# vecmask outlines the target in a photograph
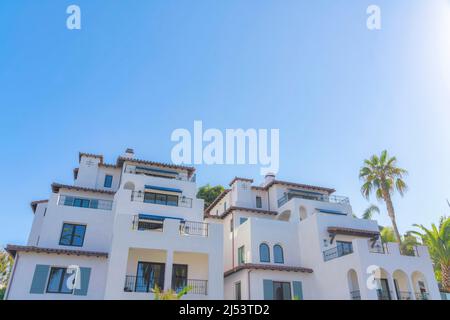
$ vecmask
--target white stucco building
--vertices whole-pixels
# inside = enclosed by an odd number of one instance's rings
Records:
[[[107,164],[101,155],[79,153],[79,165],[74,171],[74,182],[70,186],[53,182],[49,199],[31,202],[34,218],[27,245],[7,245],[7,251],[16,258],[4,299],[153,299],[155,286],[177,291],[188,285],[193,289],[183,299],[441,299],[427,247],[418,246],[413,252],[402,253],[396,243],[381,244],[378,226],[375,221],[354,218],[348,198],[334,195],[333,189],[278,180],[272,175],[266,176],[263,185],[255,186],[252,179],[234,178],[227,189],[204,211],[204,201],[196,198],[195,168],[136,159],[133,151],[129,149],[112,164]],[[76,273],[75,289],[69,286]]]
[[[397,243],[381,244],[378,223],[374,221],[354,218],[348,198],[334,195],[333,189],[277,180],[274,175],[268,175],[261,186],[252,185],[253,179],[235,178],[230,183],[230,189],[225,190],[205,211],[206,221],[221,221],[224,227],[224,299],[393,299],[441,299],[427,247],[419,246],[412,252],[401,252]]]
[[[102,155],[79,153],[79,167],[74,170],[74,181],[73,185],[52,184],[52,192],[49,199],[31,202],[34,218],[27,246],[8,245],[6,250],[16,258],[4,299],[154,299],[154,287],[178,291],[187,285],[193,289],[183,298],[190,299],[222,299],[224,294],[222,272],[216,272],[223,269],[223,233],[221,224],[203,222],[204,201],[196,198],[195,168],[135,159],[133,150],[128,149],[124,155],[118,158],[115,164],[106,164]],[[68,285],[76,273],[75,288]]]

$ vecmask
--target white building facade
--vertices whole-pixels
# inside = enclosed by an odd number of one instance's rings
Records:
[[[191,289],[184,299],[223,299],[223,274],[217,271],[223,269],[223,239],[222,224],[203,222],[204,201],[196,198],[195,168],[135,159],[133,150],[128,149],[124,155],[117,158],[116,164],[105,164],[102,155],[79,153],[79,167],[74,170],[74,185],[52,184],[52,192],[49,199],[32,202],[34,218],[27,246],[8,245],[6,250],[16,258],[4,299],[154,299],[154,292],[157,287],[163,290],[171,289],[178,292],[188,285]]]
[[[274,175],[268,175],[261,186],[252,185],[253,179],[236,178],[231,181],[230,188],[224,191],[205,211],[206,222],[218,221],[223,224],[224,246],[224,298],[232,300],[247,299],[285,299],[333,299],[408,300],[441,299],[427,247],[418,246],[409,252],[400,249],[397,243],[381,243],[377,221],[354,218],[348,198],[334,195],[333,189],[276,180]]]

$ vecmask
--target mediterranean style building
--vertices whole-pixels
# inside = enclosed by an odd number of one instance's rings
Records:
[[[133,150],[128,149],[124,155],[118,158],[115,164],[104,163],[103,156],[83,153],[79,154],[79,167],[74,170],[74,185],[53,183],[49,199],[31,202],[34,218],[27,246],[7,245],[7,251],[14,256],[15,260],[5,299],[153,299],[155,287],[177,291],[188,285],[193,289],[186,295],[186,299],[223,299],[223,274],[217,271],[223,269],[223,237],[221,224],[203,223],[204,201],[196,198],[197,189],[195,181],[194,168],[153,162],[136,159]],[[74,286],[70,286],[70,281],[75,282]]]
[[[400,251],[398,243],[381,243],[377,221],[354,218],[348,197],[336,196],[333,189],[278,180],[269,174],[262,185],[256,187],[251,179],[235,177],[230,183],[230,189],[225,190],[206,210],[205,219],[210,222],[219,221],[224,225],[224,299],[355,299],[388,300],[441,299],[429,254],[426,246],[418,246],[411,252]]]
[[[126,153],[118,158],[115,164],[107,164],[101,155],[79,153],[79,167],[74,170],[74,183],[70,185],[53,183],[49,199],[31,202],[34,218],[27,245],[8,245],[6,249],[16,259],[4,299],[154,299],[156,288],[178,292],[188,285],[191,289],[183,299],[288,299],[441,299],[427,248],[421,245],[409,252],[400,249],[397,243],[382,244],[377,222],[354,218],[348,198],[334,195],[334,189],[277,180],[274,175],[267,175],[263,184],[256,187],[251,179],[235,177],[225,191],[204,211],[204,201],[196,198],[195,168],[136,159],[133,150],[127,149]]]

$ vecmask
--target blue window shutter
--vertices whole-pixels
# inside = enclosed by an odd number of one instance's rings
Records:
[[[32,294],[43,294],[45,291],[46,283],[50,267],[49,265],[38,265],[40,264],[36,265],[30,290],[31,295]]]
[[[81,288],[79,289],[75,289],[74,292],[75,295],[86,296],[88,291],[89,282],[90,278],[91,268],[87,268],[81,267],[80,270],[80,277],[81,275],[80,282]]]
[[[303,282],[297,281],[293,281],[293,286],[294,298],[296,299],[303,300],[302,283]]]
[[[272,280],[268,280],[264,279],[263,281],[264,293],[264,300],[273,300],[273,282]]]

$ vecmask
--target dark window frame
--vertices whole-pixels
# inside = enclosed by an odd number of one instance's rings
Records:
[[[277,244],[273,246],[274,256],[274,263],[283,264],[284,264],[284,251],[283,247],[279,244]],[[280,248],[281,258],[281,260],[277,259],[276,249],[277,247]]]
[[[62,228],[60,236],[59,245],[66,246],[70,246],[81,247],[85,244],[84,243],[87,227],[87,225],[83,224],[68,223],[64,222]],[[82,238],[81,243],[80,245],[74,243],[75,229],[77,227],[84,227],[84,230]],[[65,226],[70,226],[72,227],[72,231],[71,231],[69,244],[62,243]]]
[[[143,202],[145,203],[149,203],[162,205],[173,206],[178,206],[179,200],[179,196],[177,195],[168,194],[152,192],[144,192],[144,198]],[[169,198],[173,198],[170,201]]]
[[[135,282],[135,292],[152,292],[156,286],[157,285],[162,290],[164,290],[164,286],[165,272],[166,264],[164,263],[158,262],[138,261],[137,266],[136,277]],[[159,266],[160,270],[159,278],[158,279],[154,279],[154,285],[155,286],[151,287],[151,279],[146,279],[148,282],[145,288],[143,287],[146,291],[139,291],[137,290],[139,277],[145,278],[145,276],[139,276],[139,266],[142,265],[147,265],[152,267],[155,266]]]
[[[112,188],[113,179],[113,175],[106,174],[105,176],[104,183],[104,187],[107,188]]]
[[[277,285],[282,289],[283,298],[280,300],[291,300],[292,298],[292,294],[291,290],[292,290],[290,282],[282,281],[274,281],[272,282],[273,294],[274,300],[278,300],[276,291]],[[289,297],[285,297],[284,294],[284,286],[286,286],[286,284],[289,288],[288,293],[289,291]]]
[[[238,281],[234,283],[235,295],[235,300],[242,300],[242,288],[241,281]]]
[[[238,265],[245,264],[245,245],[238,247]]]
[[[266,243],[261,243],[259,246],[260,263],[261,262],[271,263],[270,262],[270,248],[268,244]],[[267,260],[263,260],[262,249],[263,248],[267,249]]]
[[[73,294],[74,289],[73,289],[69,292],[62,291],[63,285],[64,280],[66,280],[66,277],[64,277],[68,274],[67,272],[67,268],[63,267],[51,267],[50,270],[49,275],[47,280],[46,293],[61,294]],[[50,282],[52,275],[53,271],[57,270],[63,270],[63,272],[60,279],[59,280],[58,287],[58,291],[51,291],[49,287],[50,286]]]
[[[256,208],[262,208],[262,197],[260,196],[256,196]]]
[[[188,282],[188,265],[186,264],[173,264],[172,269],[172,282],[171,286],[173,290],[177,290],[180,288],[176,288],[175,283],[176,285],[176,282],[181,280],[184,284],[182,289],[186,287]],[[175,270],[177,268],[178,268],[185,270],[185,277],[181,276],[177,276]]]

